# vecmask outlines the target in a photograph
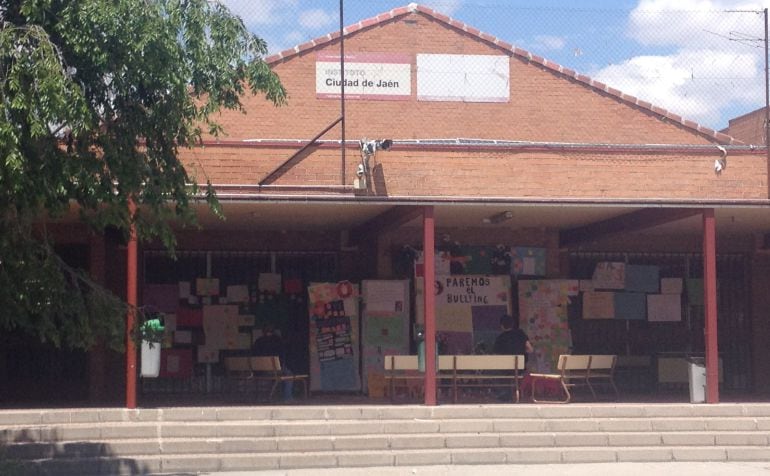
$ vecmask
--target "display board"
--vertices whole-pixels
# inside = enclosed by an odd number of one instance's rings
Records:
[[[362,374],[364,390],[371,395],[378,394],[381,389],[377,382],[384,383],[384,355],[409,354],[409,314],[410,310],[409,295],[409,280],[384,281],[380,280],[367,280],[362,282],[363,305],[362,316],[362,345],[363,365]]]
[[[554,372],[559,355],[568,353],[571,343],[568,321],[568,305],[571,299],[579,294],[579,282],[575,280],[520,280],[518,289],[519,303],[520,326],[528,336],[534,348],[534,352],[530,359],[530,370],[537,372]]]
[[[310,386],[313,391],[357,391],[361,389],[359,362],[359,285],[344,281],[337,283],[311,283],[308,288],[309,304],[309,354]]]
[[[500,332],[499,321],[502,314],[511,314],[510,283],[510,276],[466,275],[468,276],[443,276],[437,277],[434,287],[436,295],[436,323],[437,339],[440,350],[447,354],[473,354],[475,349],[479,352],[491,350],[495,337]],[[415,280],[416,307],[417,323],[424,323],[423,279],[419,278]]]

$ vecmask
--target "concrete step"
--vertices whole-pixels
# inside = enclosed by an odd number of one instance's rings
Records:
[[[770,432],[739,432],[600,432],[466,433],[438,434],[434,433],[331,436],[268,437],[248,438],[167,438],[66,442],[19,442],[6,445],[3,452],[7,458],[26,460],[51,458],[68,459],[105,456],[118,457],[145,455],[182,455],[208,453],[224,454],[289,452],[300,451],[327,452],[354,451],[381,451],[411,449],[530,448],[565,448],[589,446],[598,447],[662,447],[688,445],[705,448],[737,446],[752,447],[767,447],[770,442]]]
[[[434,407],[406,405],[338,406],[329,407],[317,406],[186,407],[151,409],[136,409],[106,408],[19,410],[0,410],[0,426],[24,426],[69,423],[85,423],[183,421],[290,421],[305,420],[323,421],[368,419],[382,420],[440,419],[445,418],[457,419],[520,418],[529,419],[566,418],[666,418],[735,417],[770,417],[770,403],[753,404],[729,404],[707,405],[672,404],[596,404],[542,405],[527,404],[473,405],[450,405]]]
[[[524,448],[506,447],[485,449],[409,449],[378,451],[342,451],[334,453],[316,452],[235,453],[224,456],[216,453],[200,453],[192,455],[167,455],[108,458],[104,457],[38,460],[28,462],[28,471],[23,474],[57,475],[124,474],[172,473],[220,471],[272,470],[302,468],[318,468],[388,466],[487,464],[520,464],[630,462],[712,461],[716,462],[739,461],[767,461],[770,457],[770,448],[734,446],[703,449],[699,446],[645,447],[621,447],[615,448],[583,446],[567,448]]]
[[[524,418],[449,419],[373,420],[286,421],[273,420],[165,422],[52,423],[43,425],[21,426],[0,426],[0,444],[19,442],[41,443],[52,442],[105,441],[128,439],[210,438],[372,435],[406,434],[501,433],[572,433],[661,432],[738,432],[745,431],[770,432],[770,417],[714,417],[666,418],[662,417],[646,418],[554,418],[546,419]]]
[[[168,408],[144,410],[103,409],[20,411],[0,411],[0,447],[4,458],[32,465],[24,474],[126,474],[296,468],[438,464],[547,463],[623,461],[770,461],[770,404],[683,405],[570,405],[464,405],[437,407],[409,406]]]

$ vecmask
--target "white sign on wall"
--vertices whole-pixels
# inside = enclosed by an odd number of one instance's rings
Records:
[[[504,55],[462,55],[440,54],[418,54],[416,59],[417,71],[417,98],[421,101],[496,102],[509,102],[510,96],[510,70],[509,57]]]
[[[345,54],[345,95],[347,99],[400,100],[406,100],[411,98],[411,77],[412,59],[411,55],[405,54],[373,53]],[[342,81],[339,55],[324,53],[319,53],[316,62],[316,90],[317,98],[328,99],[338,99],[341,94]]]

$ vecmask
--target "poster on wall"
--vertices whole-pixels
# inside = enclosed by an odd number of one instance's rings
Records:
[[[310,385],[312,391],[357,391],[361,389],[359,362],[359,311],[358,307],[359,293],[358,285],[345,281],[337,283],[311,283],[308,288],[310,321],[309,338]]]
[[[470,354],[483,347],[489,349],[500,329],[499,324],[500,316],[511,312],[510,286],[510,276],[467,275],[469,276],[449,276],[437,277],[434,285],[437,339],[440,350],[447,354]],[[423,279],[415,279],[416,318],[418,323],[424,322]]]
[[[523,280],[518,282],[520,326],[528,336],[534,348],[534,352],[529,361],[530,370],[536,372],[552,372],[556,369],[556,365],[559,355],[567,353],[571,345],[568,321],[568,305],[571,299],[579,294],[579,282],[575,280]]]
[[[417,101],[495,102],[493,103],[510,102],[510,57],[506,55],[471,55],[449,54],[418,54],[416,59],[417,81]]]
[[[405,280],[386,281],[382,280],[367,280],[362,282],[363,304],[362,318],[363,388],[371,396],[381,396],[384,383],[384,355],[401,355],[409,353],[409,317],[410,313],[409,294],[409,281]]]
[[[392,100],[407,100],[411,98],[411,84],[412,56],[408,54],[380,53],[354,53],[345,55],[345,99]],[[316,97],[320,99],[339,99],[342,82],[340,54],[318,53],[316,61]]]

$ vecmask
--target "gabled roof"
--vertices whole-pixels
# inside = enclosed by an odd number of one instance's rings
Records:
[[[580,73],[527,51],[490,34],[481,31],[465,23],[440,13],[433,9],[416,3],[410,3],[409,5],[393,9],[343,28],[343,35],[348,36],[365,29],[414,13],[420,13],[446,25],[451,28],[456,29],[509,53],[513,56],[538,65],[554,73],[565,77],[585,86],[617,99],[620,101],[650,112],[670,122],[678,124],[699,134],[712,138],[721,143],[732,144],[742,144],[744,143],[726,134],[704,126],[674,113],[616,89]],[[340,37],[340,32],[336,31],[267,57],[266,62],[272,65],[313,49],[319,48],[329,44]]]

